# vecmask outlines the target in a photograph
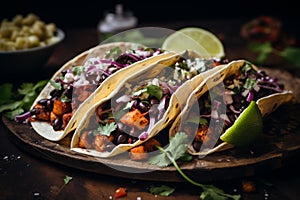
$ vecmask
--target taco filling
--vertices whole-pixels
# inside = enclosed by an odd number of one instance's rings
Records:
[[[96,57],[90,58],[82,65],[78,66],[74,66],[68,69],[62,71],[60,75],[54,80],[49,80],[54,89],[50,93],[50,97],[39,100],[37,104],[30,110],[30,116],[29,121],[45,121],[50,123],[55,131],[62,130],[66,127],[69,121],[78,107],[93,93],[100,84],[110,76],[119,70],[129,66],[134,63],[159,54],[163,53],[162,49],[150,48],[144,48],[140,47],[136,49],[129,49],[123,53],[119,47],[115,47],[107,52],[104,57]]]
[[[283,92],[284,90],[284,85],[277,80],[276,78],[268,76],[265,72],[260,70],[256,71],[249,63],[245,63],[239,70],[239,72],[226,78],[223,82],[224,86],[220,84],[211,89],[198,99],[198,100],[193,106],[198,109],[190,109],[184,125],[182,127],[182,131],[186,132],[191,137],[193,151],[198,152],[213,143],[217,145],[222,142],[219,138],[220,134],[224,133],[226,129],[232,126],[238,117],[252,101],[256,101],[261,98],[270,95]],[[225,104],[225,109],[220,109],[222,104]],[[195,127],[194,130],[189,127]]]
[[[79,134],[78,148],[93,149],[100,152],[109,152],[116,146],[120,144],[132,144],[139,140],[141,141],[148,140],[149,132],[157,122],[163,118],[165,112],[169,106],[169,103],[173,93],[186,81],[199,74],[210,69],[219,64],[219,63],[213,60],[207,60],[196,58],[182,58],[171,66],[166,68],[166,70],[172,69],[172,72],[163,70],[156,78],[152,78],[137,82],[130,80],[124,84],[114,97],[107,101],[98,105],[95,109],[95,113],[91,119],[89,119],[88,125],[81,130]],[[159,145],[159,143],[154,144]]]

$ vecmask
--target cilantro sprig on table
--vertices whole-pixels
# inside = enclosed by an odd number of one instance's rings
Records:
[[[256,59],[256,62],[259,64],[264,64],[268,57],[272,54],[278,56],[282,58],[288,62],[296,66],[296,67],[300,67],[300,48],[294,47],[285,47],[284,49],[280,50],[274,48],[270,42],[260,43],[251,42],[250,44],[249,42],[248,48],[252,51],[258,53],[258,55]]]
[[[0,101],[0,113],[1,113],[8,118],[12,120],[16,116],[21,114],[29,110],[33,102],[41,91],[48,81],[46,80],[42,80],[38,82],[34,84],[35,83],[22,83],[16,91],[14,91],[14,89],[13,84],[9,83],[5,83],[0,85],[0,92],[1,96]]]
[[[186,175],[181,169],[177,163],[176,160],[180,159],[184,156],[185,157],[187,156],[186,151],[187,153],[187,143],[188,137],[186,133],[182,132],[178,132],[174,137],[170,139],[170,142],[167,148],[163,148],[158,146],[157,147],[161,152],[161,153],[155,156],[149,158],[149,162],[160,167],[164,167],[169,165],[172,163],[182,177],[190,183],[196,186],[201,187],[203,191],[202,192],[200,196],[200,199],[205,200],[213,200],[217,199],[220,200],[227,200],[231,199],[236,200],[238,200],[242,197],[239,195],[233,195],[227,194],[222,190],[212,185],[207,185],[199,183],[193,180]]]

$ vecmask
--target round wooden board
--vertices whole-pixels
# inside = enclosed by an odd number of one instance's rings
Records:
[[[203,158],[196,158],[190,162],[177,162],[184,172],[195,180],[206,181],[212,181],[229,179],[255,175],[259,173],[268,172],[280,168],[291,158],[300,153],[300,104],[297,98],[297,103],[282,106],[276,111],[264,119],[264,133],[253,146],[243,149],[233,149],[209,155]],[[184,180],[173,166],[161,168],[150,164],[146,161],[142,162],[138,161],[131,161],[127,154],[108,159],[97,158],[76,153],[70,150],[69,147],[72,135],[70,134],[62,140],[58,142],[53,142],[45,139],[40,136],[31,128],[29,124],[20,124],[3,117],[1,118],[12,134],[10,135],[13,142],[18,146],[30,153],[41,158],[49,160],[56,163],[86,171],[102,174],[133,179],[158,181],[175,182],[180,182]],[[284,72],[277,70],[267,70],[270,75],[274,74],[286,84],[288,89],[291,89],[296,92],[296,98],[300,90],[299,79],[292,79],[296,81],[291,81],[292,76]]]

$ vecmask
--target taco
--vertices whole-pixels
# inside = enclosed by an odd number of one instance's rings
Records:
[[[53,141],[57,141],[63,138],[69,133],[75,129],[77,125],[77,119],[81,119],[82,115],[89,106],[82,107],[80,112],[76,112],[84,103],[89,98],[100,99],[108,95],[118,84],[122,79],[150,64],[160,59],[173,55],[173,53],[164,51],[157,48],[149,48],[135,43],[117,42],[97,46],[86,51],[80,54],[62,66],[53,76],[34,102],[29,112],[30,114],[28,121],[30,122],[33,128],[38,134],[47,139]],[[93,93],[100,87],[105,87],[107,92]]]
[[[83,118],[76,130],[71,141],[71,150],[81,153],[99,157],[110,157],[127,152],[132,148],[150,140],[157,134],[172,122],[180,111],[193,88],[207,78],[212,73],[219,70],[223,66],[220,62],[213,59],[202,59],[193,51],[184,51],[168,58],[162,59],[148,67],[147,69],[141,70],[126,79],[105,98],[95,103]],[[195,76],[201,76],[196,81],[192,81]]]
[[[251,102],[255,102],[258,106],[262,118],[274,111],[281,105],[287,103],[291,103],[295,101],[295,97],[292,91],[286,90],[283,84],[279,80],[274,77],[270,77],[266,72],[259,69],[248,61],[242,60],[232,62],[197,87],[191,94],[184,109],[177,117],[169,130],[169,138],[173,137],[177,132],[185,132],[189,138],[189,145],[188,150],[190,154],[195,155],[202,156],[217,152],[226,150],[241,145],[234,145],[221,141],[220,136],[228,131],[230,127],[234,124],[238,117],[242,116],[245,110]]]

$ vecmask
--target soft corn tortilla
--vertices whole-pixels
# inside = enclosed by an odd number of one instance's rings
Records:
[[[48,122],[37,121],[31,122],[31,125],[36,132],[43,137],[49,140],[54,141],[58,141],[62,139],[69,133],[75,129],[85,113],[93,103],[90,99],[97,101],[107,96],[110,92],[114,90],[122,79],[129,76],[133,73],[137,71],[141,70],[150,64],[164,58],[169,57],[175,53],[169,52],[165,52],[165,53],[151,57],[141,61],[135,63],[118,71],[104,81],[96,90],[100,90],[103,92],[95,92],[78,107],[68,124],[64,130],[56,131],[53,128]],[[66,63],[52,76],[51,80],[55,80],[59,76],[63,70],[71,68],[73,66],[82,65],[87,59],[103,55],[104,56],[107,51],[117,46],[124,50],[138,47],[143,45],[134,43],[124,42],[117,42],[115,43],[110,43],[102,45],[99,45],[88,50],[83,52]],[[32,106],[36,105],[39,100],[49,97],[50,93],[53,89],[49,81],[34,102]]]
[[[71,142],[70,149],[79,153],[102,158],[107,158],[111,157],[127,152],[132,148],[137,146],[152,138],[169,125],[173,122],[175,118],[184,106],[189,95],[194,90],[195,86],[201,84],[201,82],[208,78],[213,73],[220,70],[224,65],[220,65],[215,67],[196,76],[197,78],[193,77],[192,79],[186,81],[175,91],[171,97],[170,101],[169,106],[166,110],[162,118],[158,121],[155,124],[148,132],[148,137],[144,140],[138,140],[132,144],[120,144],[115,146],[112,151],[108,152],[100,152],[93,149],[89,149],[79,148],[78,145],[81,131],[88,126],[91,118],[95,114],[95,110],[99,105],[103,104],[113,98],[121,89],[129,81],[135,80],[135,82],[142,81],[146,76],[148,80],[149,79],[157,77],[158,73],[159,75],[163,69],[170,66],[178,61],[184,54],[188,52],[190,57],[201,57],[193,51],[188,51],[184,51],[168,58],[162,59],[143,70],[139,71],[126,79],[115,88],[108,96],[97,102],[88,110],[78,126],[75,131],[72,138]]]
[[[244,62],[250,63],[245,60],[236,60],[238,61],[233,61],[226,66],[222,69],[214,74],[208,79],[200,84],[191,94],[187,101],[187,103],[185,107],[182,111],[176,118],[169,131],[169,138],[173,137],[179,131],[180,127],[180,123],[185,120],[188,113],[195,101],[200,98],[203,94],[207,92],[213,87],[217,85],[228,77],[235,74],[239,72],[240,68],[246,63]],[[292,91],[286,90],[281,93],[277,93],[263,97],[256,101],[256,102],[263,117],[271,113],[277,109],[281,105],[286,103],[290,103],[295,101],[295,97]],[[191,145],[188,150],[190,154],[194,155],[203,156],[216,152],[224,151],[228,149],[234,148],[234,145],[224,142],[210,149],[206,149],[199,152],[195,152]],[[251,64],[252,68],[257,71],[259,69],[255,65]],[[243,114],[242,112],[239,117]]]

